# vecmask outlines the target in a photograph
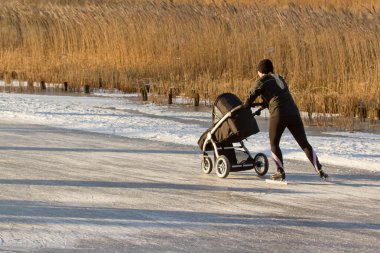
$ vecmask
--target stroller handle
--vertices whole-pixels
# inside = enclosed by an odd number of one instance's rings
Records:
[[[252,104],[254,108],[256,106],[261,106],[261,108],[260,108],[252,114],[255,115],[260,115],[262,110],[266,108],[263,107],[265,107],[265,103],[254,103]],[[243,105],[240,105],[234,108],[229,112],[229,116],[230,116],[236,111],[244,107]]]
[[[231,114],[236,111],[244,107],[242,106],[244,105],[241,105],[237,106],[230,111]]]

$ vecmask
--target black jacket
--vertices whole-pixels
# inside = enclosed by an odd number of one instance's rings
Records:
[[[259,95],[268,106],[271,117],[273,116],[292,116],[299,115],[299,111],[294,101],[292,96],[289,91],[288,86],[285,80],[280,76],[276,74],[267,74],[260,78],[256,83],[254,87],[251,91],[249,95],[244,104],[248,108],[255,100]]]

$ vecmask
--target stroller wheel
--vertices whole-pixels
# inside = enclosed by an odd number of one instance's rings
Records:
[[[230,171],[231,167],[231,166],[230,162],[226,156],[222,155],[220,156],[219,156],[215,163],[215,167],[218,177],[223,178],[227,177]]]
[[[268,160],[266,155],[262,153],[259,153],[255,156],[254,161],[254,168],[256,172],[259,176],[264,176],[268,171],[269,165]]]
[[[201,167],[203,171],[205,174],[209,174],[212,170],[212,162],[211,158],[207,156],[203,156],[201,162]]]

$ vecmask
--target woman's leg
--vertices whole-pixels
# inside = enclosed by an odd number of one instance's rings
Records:
[[[285,126],[284,121],[279,118],[281,117],[270,117],[269,128],[269,136],[272,155],[272,157],[274,160],[277,166],[277,171],[281,171],[282,172],[284,171],[283,158],[281,150],[279,146],[280,140],[285,128]]]
[[[302,120],[300,116],[295,116],[291,118],[289,118],[288,122],[287,127],[299,145],[305,153],[308,158],[317,172],[319,174],[322,167],[315,152],[312,147],[309,143],[307,139]]]

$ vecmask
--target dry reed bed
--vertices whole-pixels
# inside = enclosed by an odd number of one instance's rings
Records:
[[[285,76],[302,110],[310,112],[337,113],[347,116],[353,116],[359,102],[363,102],[372,114],[380,107],[380,12],[377,4],[370,0],[359,6],[353,4],[348,8],[335,8],[330,4],[343,5],[341,0],[329,1],[330,5],[314,6],[307,0],[298,0],[304,5],[297,5],[282,1],[283,5],[261,4],[250,4],[246,1],[231,0],[220,4],[207,4],[203,1],[179,0],[175,1],[68,1],[64,0],[46,1],[10,1],[0,3],[0,77],[7,79],[15,78],[34,81],[41,80],[49,82],[69,82],[72,87],[87,84],[97,88],[101,77],[103,87],[114,87],[127,91],[135,90],[145,79],[154,80],[156,93],[165,94],[171,86],[179,92],[189,94],[195,89],[203,97],[214,99],[219,93],[227,91],[236,93],[243,98],[249,90],[256,75],[254,67],[259,59],[268,57],[274,60],[277,71]]]

